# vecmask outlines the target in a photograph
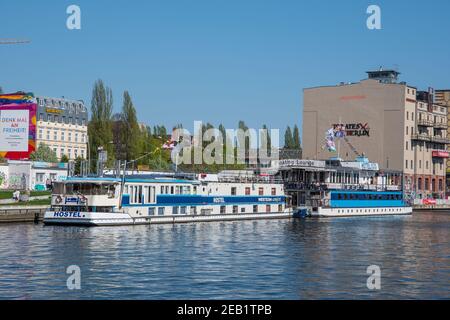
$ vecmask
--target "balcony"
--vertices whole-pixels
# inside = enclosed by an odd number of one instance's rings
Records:
[[[434,123],[433,126],[434,128],[439,129],[446,129],[444,130],[448,129],[448,124],[446,123],[442,123],[442,122],[440,123]]]
[[[418,118],[417,123],[420,126],[429,127],[433,127],[433,122],[425,119],[419,119]]]
[[[438,136],[433,136],[432,138],[431,136],[431,141],[435,143],[450,144],[450,140],[446,137]]]
[[[435,158],[445,158],[445,159],[449,158],[450,154],[449,155],[449,151],[445,150],[433,150],[432,153],[432,157]]]
[[[425,141],[431,141],[431,136],[429,134],[425,133],[421,133],[419,134],[413,134],[411,137],[412,140]]]

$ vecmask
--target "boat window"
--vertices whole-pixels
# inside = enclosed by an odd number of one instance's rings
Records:
[[[232,187],[231,190],[231,195],[236,195],[236,187]]]
[[[110,183],[103,184],[97,183],[72,183],[65,183],[65,194],[72,195],[76,195],[80,194],[87,195],[106,195],[114,197],[115,191],[115,185]]]
[[[138,189],[138,203],[142,203],[143,202],[142,199],[143,193],[142,186],[139,186]]]
[[[181,206],[183,207],[180,207],[180,213],[182,214],[186,214],[187,212],[185,211],[187,211],[185,206]]]
[[[175,214],[173,215],[178,214],[178,207],[176,206],[174,206],[172,212],[172,214]]]
[[[163,207],[159,207],[158,210],[158,215],[164,215],[165,208]]]
[[[160,194],[164,194],[164,186],[161,186],[160,189]]]

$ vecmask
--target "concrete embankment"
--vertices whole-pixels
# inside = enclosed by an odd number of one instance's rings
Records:
[[[37,222],[42,221],[44,214],[48,207],[49,206],[43,206],[0,206],[0,223],[26,222]]]

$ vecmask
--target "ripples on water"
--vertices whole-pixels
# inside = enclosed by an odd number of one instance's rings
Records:
[[[50,226],[27,224],[0,225],[0,298],[7,299],[391,299],[395,298],[410,299],[422,298],[429,299],[450,298],[450,213],[418,213],[410,217],[359,218],[220,222],[189,224],[87,228]],[[81,267],[82,290],[67,290],[65,269],[70,265],[77,265]],[[381,266],[381,291],[368,291],[366,268],[370,265]]]

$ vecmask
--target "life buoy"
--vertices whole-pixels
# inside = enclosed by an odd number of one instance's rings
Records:
[[[58,204],[62,202],[62,197],[59,195],[58,195],[55,201],[57,202],[55,203],[59,203]]]

